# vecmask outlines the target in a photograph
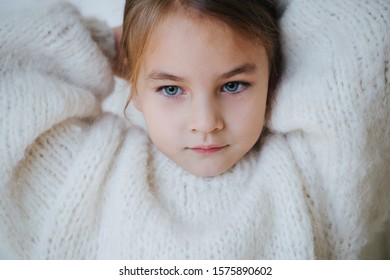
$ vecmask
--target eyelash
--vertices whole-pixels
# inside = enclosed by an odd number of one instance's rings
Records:
[[[251,84],[247,82],[239,81],[232,81],[224,84],[221,88],[221,92],[231,95],[236,96],[240,94],[244,91],[249,87],[251,86]],[[160,94],[165,97],[170,98],[177,98],[186,92],[183,89],[178,86],[170,85],[166,86],[162,86],[158,88],[157,88],[156,92]],[[238,84],[239,87],[241,87],[240,89],[234,92],[230,92],[222,89],[225,87],[229,84],[233,84],[234,83]],[[173,88],[178,89],[182,92],[181,93],[177,95],[171,95],[164,93],[164,90],[168,89],[169,87]]]
[[[247,89],[250,85],[250,83],[239,81],[233,81],[224,84],[221,89],[222,89],[229,84],[238,84],[239,88],[240,87],[238,91],[238,88],[235,92],[223,91],[224,92],[231,95],[238,95],[240,94]]]
[[[167,85],[169,86],[162,86],[158,88],[157,88],[156,92],[160,94],[165,97],[170,98],[177,98],[184,93],[184,90],[181,88],[177,86],[171,85]],[[164,89],[170,88],[168,87],[176,88],[180,90],[181,90],[182,93],[178,95],[171,95],[164,93]]]

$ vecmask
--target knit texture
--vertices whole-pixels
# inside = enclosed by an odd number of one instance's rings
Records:
[[[114,57],[112,36],[105,24],[83,19],[75,8],[68,4],[59,4],[1,16],[0,24],[0,244],[10,258],[37,259],[333,259],[388,258],[390,195],[390,118],[389,55],[390,3],[385,0],[323,1],[280,1],[282,11],[281,26],[285,68],[268,125],[271,131],[260,150],[252,150],[229,171],[214,178],[198,178],[184,171],[154,147],[135,112],[130,112],[127,119],[123,114],[125,94],[120,88],[114,91],[114,82],[109,59]]]

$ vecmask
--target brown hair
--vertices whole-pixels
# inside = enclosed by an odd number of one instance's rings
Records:
[[[122,65],[121,69],[124,76],[132,85],[132,89],[135,90],[140,66],[147,44],[152,32],[163,17],[176,7],[182,7],[188,10],[197,12],[203,15],[210,16],[222,21],[239,33],[256,42],[260,41],[265,48],[267,53],[270,65],[270,72],[269,87],[267,103],[267,111],[269,111],[269,106],[280,72],[281,59],[279,41],[279,32],[277,24],[278,15],[277,14],[276,5],[274,0],[126,0],[124,15],[121,58]],[[132,95],[129,96],[128,103],[129,103]]]

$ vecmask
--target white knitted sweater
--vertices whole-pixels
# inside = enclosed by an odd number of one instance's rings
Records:
[[[251,151],[229,171],[218,177],[198,178],[182,170],[152,146],[144,129],[125,119],[121,110],[116,114],[102,109],[102,100],[112,92],[114,84],[109,62],[91,37],[78,12],[71,5],[62,4],[0,16],[0,245],[11,258],[42,259],[265,259],[347,259],[388,257],[390,194],[389,134],[390,104],[389,46],[390,42],[390,2],[385,0],[322,1],[292,0],[280,2],[284,13],[281,21],[283,48],[286,60],[286,67],[268,127],[273,131],[259,151]],[[106,28],[94,29],[94,38],[107,47]],[[123,108],[124,102],[116,105]]]

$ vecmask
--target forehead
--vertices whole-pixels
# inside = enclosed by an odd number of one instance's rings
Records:
[[[162,19],[151,35],[145,51],[145,68],[169,66],[172,67],[183,67],[188,64],[199,69],[206,67],[210,67],[211,62],[223,66],[231,67],[231,64],[256,63],[260,57],[265,55],[264,49],[261,45],[249,40],[244,36],[238,33],[225,23],[215,18],[194,13],[189,13],[179,9],[172,12]]]

